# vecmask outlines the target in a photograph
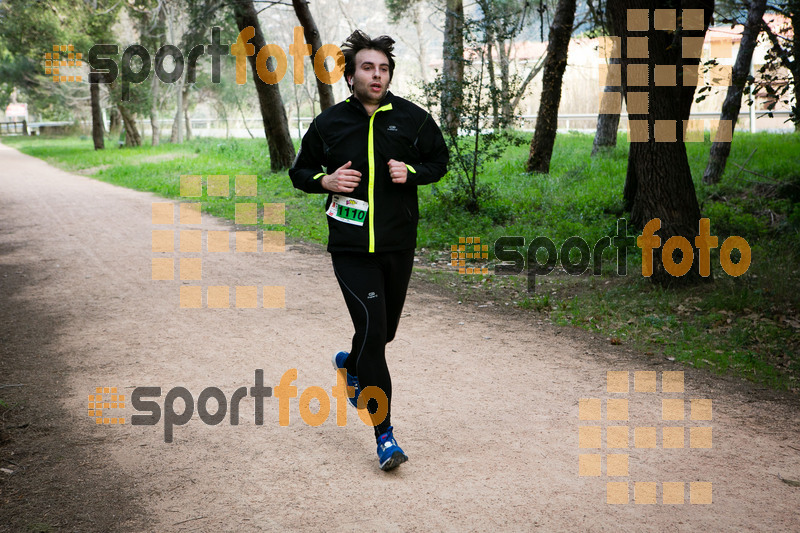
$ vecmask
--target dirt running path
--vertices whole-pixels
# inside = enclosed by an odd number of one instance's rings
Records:
[[[97,426],[87,416],[87,396],[98,386],[118,386],[128,397],[135,386],[162,387],[161,406],[169,389],[184,385],[196,399],[202,389],[215,385],[229,398],[238,387],[253,387],[255,369],[263,369],[265,385],[275,387],[286,370],[297,368],[299,392],[316,385],[329,391],[335,380],[329,355],[348,344],[352,330],[326,254],[308,245],[288,245],[284,254],[203,254],[202,281],[183,284],[285,286],[286,309],[179,309],[179,281],[151,281],[151,230],[182,228],[152,226],[150,204],[163,199],[70,174],[0,144],[0,384],[26,384],[0,390],[5,401],[25,403],[5,414],[31,425],[9,429],[10,441],[0,445],[0,463],[14,474],[0,473],[0,529],[18,530],[38,521],[59,529],[147,531],[522,531],[797,530],[800,520],[800,490],[778,478],[800,479],[800,418],[796,399],[775,399],[749,385],[686,368],[684,393],[634,392],[633,371],[657,371],[660,392],[661,371],[683,368],[624,353],[622,348],[595,344],[581,333],[551,329],[522,314],[517,318],[459,305],[413,282],[396,341],[387,347],[395,394],[393,424],[410,461],[388,475],[378,469],[372,432],[348,410],[348,425],[337,427],[334,412],[318,428],[302,423],[296,397],[291,400],[289,427],[279,426],[277,398],[265,399],[264,425],[254,425],[254,400],[246,396],[240,403],[240,424],[205,425],[196,413],[187,425],[176,427],[174,442],[164,443],[164,426]],[[629,421],[578,421],[580,398],[603,398],[620,398],[629,398]],[[630,426],[629,449],[579,449],[579,427]],[[628,477],[607,477],[607,459],[602,460],[602,477],[579,477],[579,454],[628,453]],[[629,395],[606,393],[606,371],[631,371]],[[685,421],[661,421],[661,398],[686,399]],[[713,421],[689,420],[691,398],[713,399]],[[606,504],[607,481],[628,482],[630,504]],[[684,505],[662,505],[663,482],[685,482]],[[656,449],[634,448],[634,426],[658,428]],[[686,426],[683,449],[663,449],[661,428]],[[692,504],[689,486],[690,482],[712,482],[713,504]],[[712,426],[712,449],[690,448],[690,427]],[[657,482],[639,486],[640,499],[655,487],[656,505],[634,504],[634,482]],[[232,230],[231,224],[204,216],[202,230]]]

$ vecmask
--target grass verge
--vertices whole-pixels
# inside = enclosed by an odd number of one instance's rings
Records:
[[[743,377],[778,389],[799,390],[800,364],[800,171],[796,162],[800,147],[800,135],[736,133],[726,173],[719,185],[707,186],[700,181],[711,143],[687,143],[687,151],[703,216],[711,218],[711,233],[718,236],[720,244],[730,235],[744,236],[752,248],[751,268],[742,276],[733,279],[720,269],[718,253],[712,253],[713,282],[698,287],[662,289],[642,278],[639,248],[630,249],[625,264],[627,275],[618,276],[614,249],[604,251],[601,275],[571,276],[559,269],[536,279],[536,291],[530,294],[524,277],[459,275],[449,266],[451,246],[461,237],[478,236],[491,245],[499,236],[523,236],[526,243],[538,236],[547,236],[559,247],[570,236],[580,236],[592,245],[601,237],[614,235],[618,218],[623,217],[622,196],[627,160],[627,144],[623,135],[617,147],[600,157],[590,158],[592,136],[577,134],[558,135],[549,175],[527,175],[524,170],[527,146],[510,147],[503,158],[486,164],[483,180],[494,192],[477,215],[442,206],[450,184],[448,176],[436,185],[420,188],[419,277],[454,290],[462,300],[477,305],[495,305],[545,317],[558,324],[587,328],[615,344],[626,343],[651,356],[661,356]],[[324,197],[294,191],[287,175],[270,173],[265,142],[253,140],[195,139],[184,144],[94,151],[88,138],[15,138],[3,138],[5,143],[66,170],[82,173],[103,181],[172,198],[180,198],[180,175],[258,175],[258,196],[246,201],[286,203],[286,238],[326,243],[327,228],[322,212]],[[235,197],[200,197],[205,212],[233,220]],[[488,265],[494,259],[490,245]]]

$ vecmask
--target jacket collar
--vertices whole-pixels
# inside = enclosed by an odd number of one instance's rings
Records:
[[[346,100],[346,104],[347,103],[357,109],[366,116],[368,116],[366,110],[362,104],[355,96],[351,94]],[[390,90],[386,94],[379,104],[378,108],[382,107],[395,101],[396,98]]]

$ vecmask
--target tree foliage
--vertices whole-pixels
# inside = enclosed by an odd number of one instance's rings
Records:
[[[763,26],[770,43],[770,48],[763,65],[759,70],[760,79],[757,85],[758,89],[765,91],[768,100],[767,109],[774,110],[778,103],[782,103],[790,107],[791,111],[789,120],[793,122],[796,131],[800,131],[800,111],[798,107],[797,87],[800,80],[800,0],[783,0],[769,7],[784,18],[781,22],[772,27],[768,23]]]
[[[76,50],[85,50],[95,38],[108,31],[119,10],[110,0],[96,0],[88,3],[63,0],[44,2],[31,2],[27,0],[5,0],[0,5],[0,55],[4,60],[0,66],[0,104],[7,103],[9,94],[16,87],[21,101],[29,103],[29,112],[41,115],[45,118],[62,119],[73,115],[76,88],[54,84],[51,76],[44,75],[44,54],[52,50],[53,45],[73,44]],[[83,96],[88,97],[88,89]]]
[[[450,154],[450,187],[443,191],[436,189],[444,206],[464,209],[471,213],[479,212],[493,196],[492,191],[487,185],[480,183],[480,176],[485,162],[501,157],[509,144],[517,144],[524,142],[509,129],[492,127],[492,109],[498,105],[495,99],[503,97],[497,92],[492,91],[488,83],[488,57],[491,47],[484,20],[467,17],[464,21],[464,46],[465,52],[463,82],[458,101],[446,107],[440,106],[445,96],[449,80],[445,73],[439,73],[432,82],[423,84],[423,90],[429,109],[441,109],[440,120],[444,121],[448,114],[459,118],[460,130],[443,129]]]

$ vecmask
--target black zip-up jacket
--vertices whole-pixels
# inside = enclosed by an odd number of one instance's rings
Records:
[[[446,173],[449,155],[442,133],[430,114],[411,102],[388,93],[370,118],[361,103],[353,96],[327,109],[315,118],[303,138],[300,150],[293,166],[289,171],[294,187],[309,193],[327,193],[325,211],[330,206],[333,194],[362,200],[369,204],[366,219],[362,226],[345,223],[328,216],[329,236],[328,251],[382,252],[416,248],[417,223],[419,218],[417,186],[436,182]],[[361,179],[355,190],[349,193],[331,193],[321,187],[321,177],[332,172],[352,160],[351,168],[361,172]],[[407,183],[402,184],[392,183],[387,162],[391,159],[405,163],[408,169]]]

